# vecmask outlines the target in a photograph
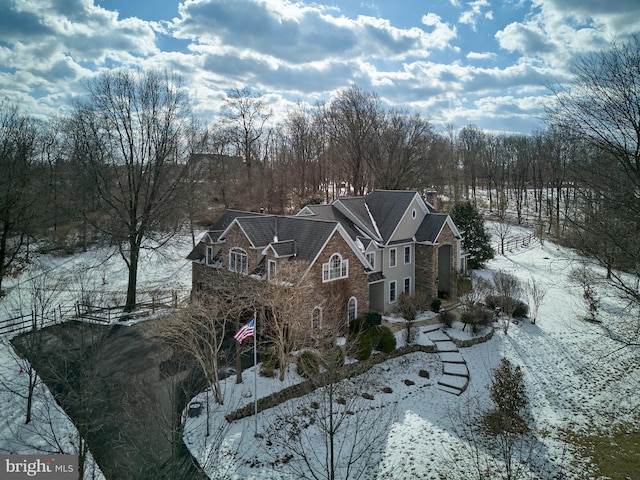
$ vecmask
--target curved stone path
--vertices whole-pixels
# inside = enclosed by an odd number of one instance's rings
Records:
[[[469,374],[466,362],[455,344],[447,334],[441,330],[440,325],[433,325],[427,333],[427,337],[434,343],[441,358],[443,365],[443,374],[439,380],[437,386],[439,389],[456,395],[459,395],[465,391],[469,382]]]

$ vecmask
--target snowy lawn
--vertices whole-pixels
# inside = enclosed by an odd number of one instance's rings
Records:
[[[377,457],[369,459],[362,478],[403,478],[440,479],[471,478],[481,457],[484,466],[494,469],[495,479],[504,468],[500,455],[476,437],[470,427],[480,415],[492,407],[489,395],[491,373],[503,356],[523,369],[530,405],[525,415],[532,430],[525,445],[513,455],[526,463],[518,478],[560,478],[582,480],[596,477],[595,471],[577,448],[566,442],[568,432],[583,434],[612,431],[616,428],[635,424],[639,397],[640,366],[635,349],[618,350],[618,344],[607,338],[601,325],[585,322],[586,307],[582,298],[582,289],[570,279],[571,271],[584,261],[571,251],[547,242],[544,246],[535,242],[492,261],[478,274],[488,278],[500,269],[513,274],[524,284],[533,279],[545,285],[547,291],[535,325],[525,319],[512,324],[506,336],[499,327],[489,342],[460,350],[466,361],[470,376],[469,388],[459,397],[440,390],[435,386],[443,369],[438,354],[415,353],[388,361],[373,368],[359,380],[344,381],[372,395],[369,409],[384,412],[387,418],[374,433],[381,451]],[[211,405],[211,436],[204,436],[205,415],[187,419],[185,441],[213,479],[220,473],[229,478],[295,478],[289,465],[297,460],[274,441],[273,425],[280,425],[283,418],[303,415],[321,394],[289,401],[253,416],[227,424],[221,417],[238,406],[253,403],[253,370],[246,370],[243,385],[225,382],[227,399],[224,406]],[[606,282],[600,281],[597,286],[605,314],[634,321],[635,317],[623,308]],[[279,381],[258,377],[258,397],[267,395],[280,385]],[[313,424],[300,430],[319,445],[326,439]],[[462,331],[462,324],[455,322],[447,332],[451,337],[466,339],[471,334]],[[428,328],[420,327],[416,343],[429,344]],[[344,437],[362,437],[364,433],[351,425]],[[285,384],[301,380],[291,371]],[[429,371],[429,379],[418,376],[419,369]],[[401,345],[404,331],[395,333]],[[196,400],[205,401],[203,393]],[[315,459],[316,467],[324,461]]]

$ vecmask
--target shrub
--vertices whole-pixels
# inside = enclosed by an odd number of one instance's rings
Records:
[[[261,364],[259,374],[264,377],[271,378],[275,376],[275,369],[279,368],[279,358],[276,351],[275,347],[272,345],[268,346],[259,353],[259,357]]]
[[[367,360],[371,356],[373,349],[373,343],[371,337],[365,333],[362,333],[356,337],[356,340],[357,358],[362,361]]]
[[[506,416],[512,418],[519,418],[519,412],[528,405],[528,399],[524,382],[524,377],[520,366],[513,366],[509,360],[502,358],[500,365],[493,372],[491,389],[490,390],[491,398],[497,407],[497,411]]]
[[[319,361],[317,355],[313,352],[308,350],[301,353],[297,360],[297,373],[304,378],[311,378],[319,374]]]
[[[512,316],[515,317],[525,317],[528,315],[529,309],[527,304],[522,301],[518,300],[516,303]]]
[[[464,295],[470,293],[473,289],[473,284],[471,278],[461,276],[457,278],[456,283],[458,296]]]
[[[365,313],[363,317],[359,317],[350,321],[349,324],[349,333],[352,335],[356,335],[372,327],[381,325],[382,321],[382,315],[378,312],[370,311]]]
[[[404,318],[409,322],[411,322],[415,320],[417,313],[417,308],[414,299],[410,296],[404,293],[401,293],[398,298],[398,309],[400,314]]]
[[[381,325],[382,321],[382,316],[379,312],[373,311],[369,311],[364,314],[363,318],[365,329],[373,326],[377,326]]]
[[[474,304],[461,314],[460,320],[464,323],[470,325],[473,333],[477,333],[483,325],[484,326],[489,325],[493,319],[493,313],[487,309],[478,304]]]
[[[415,385],[415,382],[411,380],[407,379],[405,379],[404,381],[403,379],[403,383],[407,386],[410,386]]]
[[[359,317],[354,319],[349,322],[349,334],[352,335],[357,335],[364,330],[364,320]]]
[[[387,327],[372,327],[378,329],[378,340],[376,344],[375,349],[382,352],[387,354],[392,352],[396,347],[396,340],[395,336],[391,330]]]
[[[440,319],[443,324],[448,328],[451,328],[455,319],[455,315],[450,311],[444,311],[444,312],[440,314]]]
[[[438,298],[434,298],[431,303],[431,311],[437,313],[440,311],[441,305],[441,300]]]
[[[328,370],[336,369],[344,366],[345,360],[345,355],[343,350],[340,346],[336,345],[330,345],[323,349],[322,356],[322,363],[324,367]]]
[[[485,301],[487,307],[494,310],[498,307],[504,312],[507,312],[511,311],[513,317],[523,317],[527,316],[529,308],[525,302],[508,297],[493,295],[487,295]]]
[[[419,369],[418,375],[423,378],[430,378],[429,372],[425,370],[421,369],[420,371]]]

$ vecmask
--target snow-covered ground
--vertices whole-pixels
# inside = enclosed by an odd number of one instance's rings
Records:
[[[499,270],[513,274],[524,284],[534,280],[548,289],[535,324],[525,320],[511,325],[506,336],[500,327],[488,342],[460,350],[468,366],[470,377],[468,389],[459,397],[440,390],[435,386],[443,368],[437,354],[415,353],[385,362],[366,374],[367,390],[375,396],[372,405],[386,412],[391,421],[376,435],[384,452],[366,469],[365,478],[469,478],[477,464],[476,454],[484,455],[485,466],[501,470],[500,456],[475,440],[469,426],[479,413],[490,408],[489,389],[491,373],[503,356],[523,369],[530,405],[527,417],[534,434],[516,457],[529,463],[522,478],[560,478],[582,480],[594,477],[593,469],[573,446],[565,442],[566,433],[608,432],[616,426],[635,424],[639,399],[640,366],[637,349],[619,349],[619,345],[607,337],[601,325],[585,322],[586,307],[582,297],[582,288],[570,279],[573,270],[584,264],[584,260],[571,251],[548,242],[533,241],[528,245],[491,261],[479,275],[489,277]],[[271,441],[273,426],[286,414],[310,403],[311,398],[297,399],[229,424],[219,418],[236,408],[253,402],[254,373],[251,369],[244,372],[244,383],[236,386],[231,379],[225,383],[226,401],[223,407],[211,403],[211,436],[204,436],[205,414],[187,420],[185,442],[214,479],[222,467],[225,477],[246,478],[287,478],[288,467],[279,462],[287,453]],[[605,315],[636,320],[615,297],[613,289],[602,279],[597,285]],[[258,377],[258,397],[266,396],[279,386],[279,381]],[[448,333],[462,339],[469,335],[454,326]],[[301,381],[291,370],[284,385]],[[430,344],[422,329],[416,343]],[[417,375],[420,368],[431,372],[428,380]],[[526,235],[527,229],[513,228],[512,235]],[[401,331],[397,333],[399,343],[405,333]],[[195,401],[206,401],[203,393]],[[355,430],[347,436],[363,435]],[[386,386],[392,393],[381,393]],[[406,386],[405,379],[415,383]]]
[[[570,279],[572,271],[585,263],[577,254],[548,242],[534,242],[491,261],[479,275],[489,277],[500,269],[513,274],[524,283],[534,279],[548,288],[535,325],[527,320],[511,326],[506,336],[499,327],[491,341],[461,350],[470,373],[470,383],[465,393],[459,397],[436,388],[443,367],[438,355],[418,352],[379,364],[363,377],[359,385],[375,398],[367,401],[370,408],[384,413],[375,438],[382,452],[367,466],[364,478],[469,478],[476,453],[496,457],[470,438],[469,423],[478,413],[491,407],[488,394],[491,372],[504,356],[523,368],[530,404],[527,416],[536,434],[527,457],[532,465],[529,477],[551,478],[553,471],[565,479],[593,479],[592,470],[573,447],[564,442],[566,432],[610,431],[614,426],[636,423],[640,372],[637,351],[630,348],[619,350],[617,344],[605,336],[601,325],[584,322],[586,310],[581,287]],[[281,463],[287,453],[269,440],[278,419],[311,401],[304,397],[229,424],[222,417],[236,408],[253,403],[254,379],[258,380],[257,390],[259,398],[301,381],[293,369],[287,372],[285,383],[261,377],[250,369],[244,372],[244,384],[236,385],[232,377],[224,384],[225,406],[211,405],[210,436],[205,436],[205,413],[187,420],[184,440],[212,477],[222,469],[226,478],[286,478],[287,465]],[[0,453],[75,452],[77,431],[43,386],[38,387],[33,422],[24,426],[25,401],[17,395],[25,392],[24,360],[16,360],[5,337],[0,346],[0,403]],[[0,300],[1,316],[16,310],[28,310],[40,272],[51,272],[52,305],[75,302],[83,291],[109,302],[124,298],[126,274],[122,260],[103,251],[65,257],[39,256],[23,275],[5,282],[9,294]],[[189,290],[190,266],[183,258],[191,247],[188,237],[172,242],[164,255],[155,255],[141,262],[141,290]],[[637,321],[637,317],[616,299],[614,291],[601,277],[596,286],[605,321]],[[421,328],[416,341],[424,345],[432,343]],[[459,331],[459,326],[447,332],[464,339],[469,333]],[[515,228],[510,235],[526,235],[528,230]],[[193,400],[205,402],[208,397],[203,393]],[[419,375],[420,369],[429,372],[429,378]],[[396,333],[400,344],[405,332]],[[54,281],[58,278],[66,279],[60,285]],[[595,269],[602,278],[605,272]]]

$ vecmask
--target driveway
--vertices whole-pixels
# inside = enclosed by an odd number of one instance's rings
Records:
[[[175,360],[172,349],[155,332],[153,320],[130,326],[107,326],[70,322],[17,337],[13,342],[29,359],[78,428],[107,479],[112,480],[153,479],[206,479],[182,441],[180,418],[187,401],[195,392],[202,390],[190,365]]]

